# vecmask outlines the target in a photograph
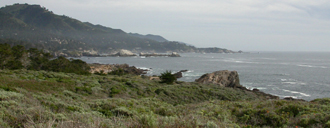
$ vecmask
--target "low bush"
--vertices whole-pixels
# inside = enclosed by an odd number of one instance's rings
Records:
[[[161,73],[161,76],[159,78],[161,79],[161,83],[172,84],[178,79],[174,76],[176,75],[173,75],[171,71],[167,71],[167,69],[165,72]]]
[[[115,70],[108,73],[110,75],[115,75],[122,76],[127,74],[129,73],[126,73],[123,69],[119,68]]]

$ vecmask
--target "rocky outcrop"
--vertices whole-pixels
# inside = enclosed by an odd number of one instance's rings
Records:
[[[109,56],[115,56],[126,57],[135,56],[137,55],[128,50],[122,49],[120,51],[115,54]]]
[[[218,71],[211,73],[205,74],[195,81],[199,83],[208,84],[216,84],[225,87],[231,87],[235,88],[242,87],[242,85],[240,85],[239,77],[237,71],[232,71],[224,70],[222,71]]]
[[[285,97],[284,100],[293,101],[306,101],[302,99],[296,99],[292,97]]]
[[[111,72],[119,69],[123,69],[126,73],[131,74],[137,75],[146,74],[146,72],[147,70],[137,68],[134,66],[130,66],[127,64],[99,64],[95,63],[93,64],[89,64],[91,69],[90,72],[92,73],[96,73],[96,72],[100,73],[107,74]]]
[[[268,94],[263,92],[258,89],[253,89],[252,92],[256,93],[255,94],[264,96],[266,99],[279,99],[279,97],[274,95]],[[252,91],[247,89],[248,88],[242,87],[241,88],[241,89],[247,91],[251,92]]]
[[[181,57],[177,52],[173,52],[170,56],[169,54],[169,57]]]
[[[174,74],[173,75],[177,78],[182,78],[183,76],[183,74],[181,73],[186,72],[189,70],[182,70]]]
[[[95,64],[89,64],[90,68],[91,68],[90,71],[92,73],[100,72],[98,73],[103,72],[105,74],[106,74],[114,70],[115,70],[114,65],[107,64],[103,64],[93,63]]]
[[[257,95],[265,97],[267,99],[280,99],[278,98],[280,97],[276,96],[262,92],[257,89],[250,90],[240,84],[239,77],[237,71],[232,71],[224,70],[222,71],[217,71],[212,73],[206,74],[205,74],[195,81],[199,83],[206,84],[215,84],[219,85],[223,87],[230,87],[242,90],[242,91],[251,92]]]
[[[120,65],[117,67],[122,69],[127,73],[137,75],[139,75],[146,74],[146,70],[147,72],[148,70],[136,68],[135,66],[130,66],[127,64],[122,64],[124,65]]]

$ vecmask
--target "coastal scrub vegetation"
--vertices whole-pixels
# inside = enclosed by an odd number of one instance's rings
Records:
[[[65,128],[78,127],[105,128],[110,127],[165,128],[172,127],[176,128],[189,127],[193,128],[198,127],[216,128],[219,127],[247,128],[252,127],[330,127],[330,98],[316,99],[310,102],[306,101],[269,100],[264,96],[257,93],[236,88],[221,87],[211,84],[201,84],[193,82],[176,82],[170,85],[164,83],[160,83],[138,75],[104,75],[106,76],[92,74],[88,76],[70,73],[28,70],[24,69],[10,70],[4,69],[0,71],[0,127],[54,127]]]

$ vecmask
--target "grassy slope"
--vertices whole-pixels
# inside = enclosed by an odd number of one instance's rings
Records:
[[[196,83],[179,82],[173,85],[167,85],[138,76],[100,76],[96,75],[84,76],[74,74],[56,73],[52,72],[19,70],[14,71],[6,70],[0,70],[0,127],[98,127],[205,127],[297,127],[330,127],[330,98],[318,99],[311,102],[276,100],[267,100],[262,96],[249,92],[237,89],[218,87],[214,85],[203,85]]]

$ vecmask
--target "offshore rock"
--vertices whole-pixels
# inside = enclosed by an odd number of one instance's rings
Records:
[[[173,75],[177,78],[182,78],[183,76],[182,72],[187,72],[189,70],[182,70],[178,72],[174,74]]]
[[[169,54],[169,57],[181,57],[177,52],[173,52],[170,56]]]
[[[223,70],[222,71],[218,71],[211,73],[205,74],[195,81],[199,83],[206,84],[216,84],[221,86],[224,87],[240,88],[244,86],[240,85],[239,77],[237,71],[233,71]]]

